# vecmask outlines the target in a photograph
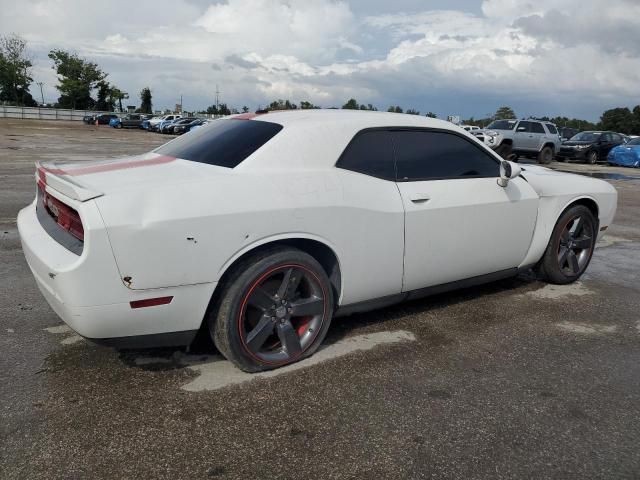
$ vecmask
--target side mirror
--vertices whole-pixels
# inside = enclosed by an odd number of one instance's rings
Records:
[[[506,187],[509,180],[515,178],[519,176],[521,172],[521,167],[517,164],[510,161],[501,161],[500,168],[500,177],[497,182],[501,187]]]

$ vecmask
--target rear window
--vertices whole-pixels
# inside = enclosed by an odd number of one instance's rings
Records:
[[[206,164],[230,168],[235,167],[275,136],[284,127],[275,123],[251,120],[229,119],[227,120],[216,120],[205,127],[198,129],[176,139],[156,149],[156,153],[175,157]]]
[[[549,123],[545,124],[548,130],[551,134],[557,134],[558,132],[556,128],[553,124],[547,124]]]

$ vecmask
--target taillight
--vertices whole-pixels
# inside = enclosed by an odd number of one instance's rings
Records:
[[[66,231],[79,240],[84,241],[84,230],[82,222],[77,211],[46,192],[46,189],[38,181],[42,195],[43,207],[62,229]]]

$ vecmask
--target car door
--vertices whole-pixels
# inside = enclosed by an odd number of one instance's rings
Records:
[[[515,268],[523,262],[530,245],[538,211],[538,196],[532,187],[521,177],[510,180],[505,188],[498,185],[500,160],[470,138],[452,132],[427,130],[402,130],[392,132],[397,170],[397,183],[405,210],[405,245],[403,291],[409,291]]]
[[[610,151],[614,146],[613,142],[613,138],[612,134],[608,132],[604,132],[600,137],[598,141],[598,159],[605,159]]]
[[[538,122],[530,122],[531,130],[530,134],[532,139],[532,148],[537,151],[541,150],[546,140],[546,133],[542,124]]]
[[[531,122],[527,121],[520,121],[516,127],[514,137],[514,149],[519,150],[529,151],[533,151],[537,149],[537,141],[534,137],[532,130]]]

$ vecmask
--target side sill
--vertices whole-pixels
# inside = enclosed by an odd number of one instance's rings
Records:
[[[534,265],[529,265],[518,268],[513,268],[456,281],[401,293],[347,305],[340,306],[335,313],[334,317],[339,317],[373,310],[382,308],[408,300],[418,299],[454,290],[467,288],[508,278],[516,276],[521,273],[531,269]]]
[[[155,334],[108,338],[87,338],[90,342],[100,345],[110,347],[117,349],[144,349],[149,348],[187,346],[193,342],[198,330],[189,330],[185,331],[173,332]]]

